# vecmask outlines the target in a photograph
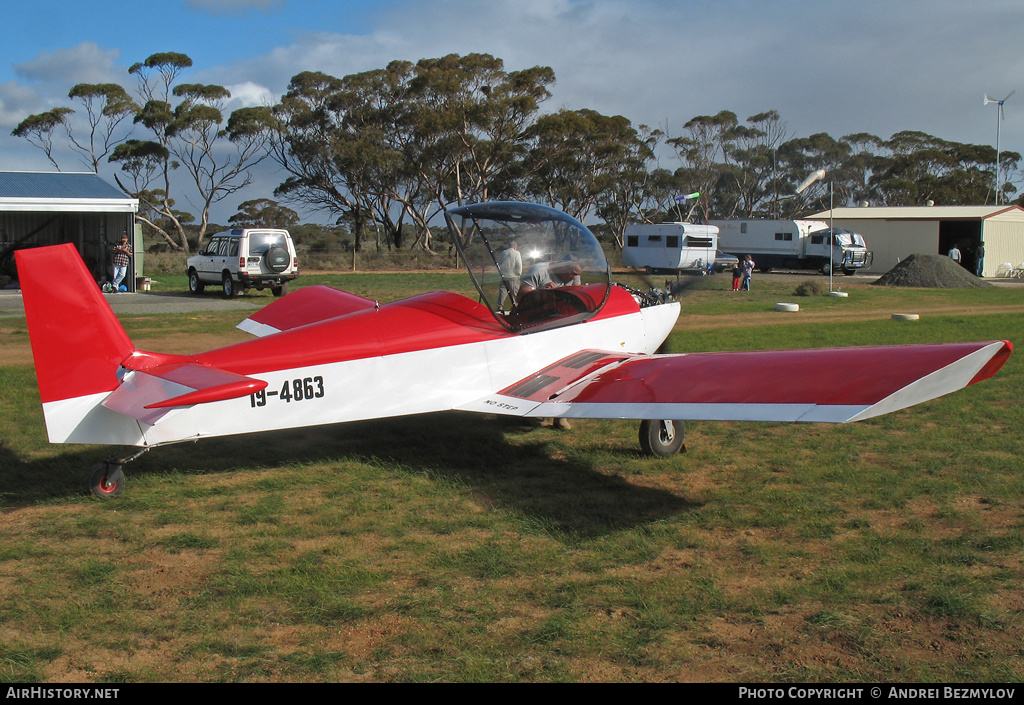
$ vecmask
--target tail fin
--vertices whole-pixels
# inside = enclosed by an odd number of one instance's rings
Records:
[[[117,368],[135,349],[123,328],[104,298],[73,244],[55,246],[16,251],[17,265],[41,399],[45,403],[111,391],[118,387]]]

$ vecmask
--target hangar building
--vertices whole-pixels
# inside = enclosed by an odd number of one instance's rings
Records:
[[[994,206],[853,207],[844,207],[812,214],[809,218],[828,222],[831,213],[835,225],[862,234],[874,256],[872,272],[883,274],[911,254],[947,254],[954,244],[961,250],[963,266],[974,272],[980,244],[984,246],[982,276],[995,277],[1001,266],[1008,263],[1018,268],[1024,261],[1024,207],[1000,205]]]
[[[74,243],[97,281],[110,281],[112,274],[112,249],[123,233],[127,233],[135,256],[124,283],[131,290],[135,289],[136,278],[142,273],[142,246],[141,233],[134,224],[139,202],[92,173],[28,172],[0,172],[0,287],[15,286],[16,277],[14,251],[28,247],[66,243]]]

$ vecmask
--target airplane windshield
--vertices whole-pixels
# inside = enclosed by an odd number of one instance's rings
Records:
[[[590,231],[578,221],[557,210],[540,205],[515,202],[491,202],[450,209],[445,215],[449,229],[483,302],[503,325],[515,332],[527,333],[586,320],[598,312],[609,296],[611,280],[608,264],[600,245]]]

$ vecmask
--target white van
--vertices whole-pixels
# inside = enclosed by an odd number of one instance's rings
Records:
[[[288,283],[298,276],[298,262],[292,239],[286,229],[235,229],[211,235],[209,242],[203,250],[186,261],[190,292],[200,295],[208,284],[221,285],[224,296],[229,298],[253,288],[260,290],[270,287],[275,297],[287,293]]]

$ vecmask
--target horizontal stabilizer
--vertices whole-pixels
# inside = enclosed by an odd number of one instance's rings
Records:
[[[842,423],[867,419],[939,397],[989,377],[1001,367],[1013,349],[1008,341],[992,342],[747,352],[700,353],[679,355],[625,356],[589,350],[567,358],[486,398],[462,407],[466,410],[544,417],[820,422]]]
[[[126,371],[120,386],[103,401],[103,406],[153,426],[165,417],[170,410],[198,404],[244,397],[266,388],[267,382],[193,363],[172,363],[166,365]]]
[[[327,286],[311,286],[298,289],[275,301],[240,323],[237,327],[244,331],[260,337],[338,317],[377,306],[377,302]]]

